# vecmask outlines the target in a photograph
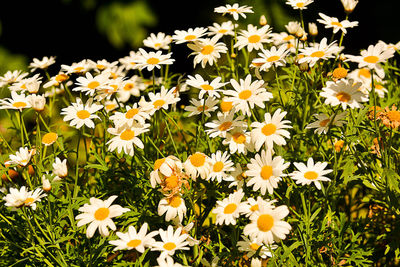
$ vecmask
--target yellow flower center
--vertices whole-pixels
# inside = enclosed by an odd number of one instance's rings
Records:
[[[176,244],[172,242],[168,242],[164,244],[163,247],[165,249],[169,251],[170,251],[176,248]]]
[[[258,210],[259,208],[258,204],[256,204],[250,207],[250,211],[254,212]]]
[[[140,245],[142,241],[138,239],[132,239],[134,240],[130,240],[127,244],[128,247],[130,247],[134,248]]]
[[[263,180],[267,180],[271,177],[273,173],[273,169],[272,166],[270,166],[266,165],[262,167],[261,172],[260,174]]]
[[[376,56],[368,56],[364,57],[364,60],[365,62],[374,64],[378,62],[379,58]]]
[[[208,84],[204,84],[200,86],[202,89],[208,91],[209,90],[213,90],[214,88],[214,87]]]
[[[232,137],[234,142],[238,144],[242,144],[246,142],[246,136],[242,133],[238,132],[232,135]]]
[[[205,158],[206,159],[204,155],[200,153],[196,153],[190,156],[190,161],[193,166],[198,167],[203,166],[205,162]]]
[[[252,36],[248,37],[248,42],[251,43],[258,43],[261,39],[262,38],[258,35],[250,35]]]
[[[127,119],[131,119],[136,115],[139,113],[139,109],[135,108],[131,108],[133,109],[128,110],[125,115],[126,120]]]
[[[239,98],[243,100],[246,100],[251,97],[252,93],[251,90],[246,89],[246,90],[241,91],[239,94]]]
[[[289,35],[284,38],[282,39],[285,41],[289,41],[294,39],[295,37],[293,35]]]
[[[85,69],[82,67],[76,67],[72,70],[74,70],[74,72],[81,72]]]
[[[172,208],[177,208],[181,205],[182,199],[178,196],[173,196],[172,198],[168,199],[168,202],[169,206],[174,207]]]
[[[224,166],[223,162],[219,161],[215,163],[213,167],[213,171],[215,172],[219,172],[223,170]]]
[[[369,69],[365,68],[363,68],[359,70],[358,75],[359,77],[364,76],[364,77],[369,79],[371,77],[371,73],[370,73]]]
[[[89,118],[91,114],[86,110],[81,110],[77,112],[76,115],[78,118],[83,120]]]
[[[156,43],[153,45],[157,48],[161,46],[161,43]]]
[[[127,129],[123,131],[120,135],[120,139],[127,141],[128,141],[134,138],[135,136],[135,135],[134,131],[130,130],[131,129]]]
[[[161,159],[157,159],[154,164],[154,170],[158,170],[165,161],[167,159],[163,158]]]
[[[206,45],[202,48],[201,52],[203,55],[207,55],[211,54],[214,50],[214,46],[210,45]]]
[[[19,102],[14,102],[12,105],[16,108],[23,108],[27,106],[27,103],[21,101]]]
[[[223,101],[220,103],[220,107],[223,113],[224,112],[228,112],[232,109],[233,105],[233,103],[231,102]]]
[[[322,51],[317,51],[313,52],[310,56],[312,57],[316,57],[320,58],[324,56],[326,54]]]
[[[24,204],[29,205],[33,203],[34,202],[34,198],[30,197],[28,197],[24,202]]]
[[[103,207],[98,209],[97,209],[94,215],[95,219],[101,221],[106,219],[107,218],[108,218],[110,212],[108,208]]]
[[[257,225],[260,231],[266,232],[270,230],[273,227],[274,223],[274,219],[271,215],[267,214],[261,214],[257,220]]]
[[[148,59],[147,59],[146,63],[151,65],[155,65],[159,63],[161,61],[157,58],[152,57]]]
[[[232,126],[232,122],[231,121],[227,121],[223,123],[219,126],[219,130],[222,131],[226,131]]]
[[[277,129],[276,125],[272,124],[274,123],[270,123],[265,125],[264,125],[261,130],[261,131],[265,136],[269,136],[275,133]]]
[[[87,87],[90,89],[94,89],[100,85],[101,84],[97,81],[93,81],[89,83],[88,83]]]
[[[173,175],[170,175],[172,176],[166,178],[166,181],[165,179],[167,189],[173,189],[177,187],[178,185],[179,180],[177,176]]]
[[[134,84],[132,83],[126,83],[123,88],[124,91],[129,91],[134,88]]]
[[[115,108],[116,106],[116,104],[109,104],[105,106],[105,108],[108,112],[109,111]]]
[[[255,251],[257,251],[259,248],[261,246],[255,243],[251,243],[253,244],[250,244],[250,248]]]
[[[101,64],[97,64],[96,67],[97,69],[101,70],[105,69],[105,66]]]
[[[231,214],[236,211],[237,207],[238,206],[234,203],[231,203],[227,205],[224,209],[224,214]]]
[[[68,79],[70,77],[65,74],[58,74],[57,76],[56,74],[55,80],[58,82],[62,82]]]
[[[339,22],[332,21],[331,24],[333,26],[343,27],[343,25]]]
[[[317,173],[314,171],[306,171],[308,172],[304,173],[304,178],[308,179],[309,180],[314,180],[318,178],[318,173]]]
[[[281,57],[274,55],[276,56],[272,56],[267,59],[267,62],[274,62],[279,60],[280,58]]]
[[[197,107],[197,111],[202,112],[203,112],[204,109],[204,111],[208,110],[208,106],[202,105],[201,105]]]
[[[230,12],[237,12],[238,10],[234,8],[232,8],[227,10]]]
[[[226,29],[220,29],[218,32],[222,34],[224,34],[229,31]]]
[[[187,41],[191,41],[197,38],[196,37],[195,35],[187,35],[187,37],[186,35],[184,39]]]
[[[57,140],[58,136],[57,134],[53,132],[48,132],[50,133],[46,133],[42,138],[42,143],[46,145],[50,145],[54,143]]]
[[[351,95],[347,94],[349,93],[343,92],[339,92],[336,96],[337,99],[341,102],[347,102],[351,99]]]
[[[162,99],[160,99],[153,102],[153,104],[154,108],[158,109],[162,107],[166,102]]]
[[[298,2],[300,3],[296,3],[296,6],[299,8],[303,8],[304,7],[304,3],[302,2]]]
[[[323,120],[318,124],[322,127],[325,127],[330,121],[329,117],[328,119]]]

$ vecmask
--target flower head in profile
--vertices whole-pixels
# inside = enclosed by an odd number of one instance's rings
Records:
[[[347,20],[344,20],[339,22],[337,18],[333,17],[330,17],[322,13],[319,13],[319,16],[323,19],[318,19],[316,20],[322,24],[325,24],[325,28],[331,28],[333,29],[333,33],[337,33],[340,29],[343,33],[344,34],[348,33],[347,32],[346,28],[352,28],[359,25],[357,21],[351,22]]]
[[[109,232],[108,227],[113,230],[116,230],[116,226],[113,221],[112,218],[120,216],[124,213],[129,211],[129,209],[121,207],[122,206],[116,204],[112,205],[112,203],[118,196],[110,196],[107,200],[103,200],[92,197],[90,199],[90,204],[86,204],[78,209],[82,213],[76,216],[77,226],[80,227],[84,225],[89,224],[87,228],[86,233],[87,238],[93,237],[94,233],[98,229],[101,236],[108,236]]]
[[[301,9],[299,10],[307,9],[307,6],[312,3],[313,3],[313,0],[287,0],[286,4],[290,5],[294,9]]]
[[[341,0],[341,2],[343,6],[346,13],[348,14],[352,13],[358,3],[358,0]]]
[[[198,27],[194,28],[190,28],[187,30],[175,30],[174,34],[172,37],[176,44],[180,44],[182,43],[200,41],[204,39],[205,38],[201,38],[207,33],[207,28],[201,27]]]
[[[30,149],[27,147],[20,147],[19,151],[18,151],[14,154],[9,155],[9,159],[11,159],[4,164],[14,164],[18,165],[25,166],[29,163],[32,157],[36,152],[36,150],[34,149]]]
[[[222,15],[228,14],[232,15],[235,20],[237,20],[239,19],[239,15],[243,17],[244,18],[246,18],[246,14],[244,13],[254,13],[252,9],[252,7],[244,5],[245,6],[239,6],[239,4],[238,3],[234,3],[233,5],[228,4],[225,6],[216,7],[214,10],[214,12],[218,13],[222,13]]]
[[[345,110],[344,112],[334,115],[332,115],[328,116],[328,115],[324,113],[314,114],[314,116],[316,119],[315,121],[309,124],[304,128],[309,129],[314,129],[315,127],[314,133],[320,134],[322,133],[326,134],[329,128],[335,126],[341,127],[342,126],[347,123],[344,119],[346,117],[347,113]]]
[[[134,249],[141,253],[144,253],[145,249],[152,246],[155,242],[154,236],[158,235],[158,231],[154,231],[147,233],[148,228],[148,224],[144,223],[141,227],[139,231],[136,231],[135,227],[129,226],[127,233],[120,232],[116,232],[116,235],[120,238],[116,240],[109,241],[110,244],[116,246],[113,250],[130,250]]]
[[[95,123],[94,125],[93,119],[100,119],[100,117],[94,113],[98,111],[103,108],[103,105],[93,103],[93,99],[89,99],[84,105],[80,98],[77,98],[75,103],[72,103],[72,105],[62,109],[60,114],[65,115],[63,121],[70,121],[70,126],[74,126],[78,129],[85,125],[90,128],[95,128]]]
[[[234,31],[235,25],[231,22],[233,21],[228,21],[224,22],[220,23],[222,24],[214,23],[213,24],[213,25],[208,27],[209,32],[208,35],[215,35],[220,37],[228,35],[232,36],[234,35]]]
[[[50,57],[44,56],[40,61],[38,58],[34,58],[33,60],[34,61],[30,63],[29,67],[29,69],[30,67],[32,72],[36,70],[37,69],[47,69],[49,66],[54,64],[55,62],[55,57],[51,56]]]
[[[144,46],[158,50],[162,49],[167,50],[170,48],[169,44],[170,44],[172,40],[171,36],[164,34],[166,33],[160,32],[156,34],[152,33],[151,32],[150,36],[143,40],[143,42]]]
[[[293,163],[298,170],[290,174],[292,179],[296,180],[296,184],[307,185],[314,183],[317,189],[321,190],[321,181],[329,181],[331,180],[324,175],[331,173],[333,171],[330,169],[325,169],[329,163],[325,162],[318,162],[314,163],[314,159],[310,157],[307,161],[307,164],[301,163]]]

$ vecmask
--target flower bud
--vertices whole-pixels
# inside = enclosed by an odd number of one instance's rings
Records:
[[[318,29],[316,23],[309,23],[308,26],[309,30],[309,34],[312,36],[317,36],[318,34]]]
[[[260,25],[263,26],[267,25],[267,20],[265,16],[266,15],[261,15],[259,22]]]

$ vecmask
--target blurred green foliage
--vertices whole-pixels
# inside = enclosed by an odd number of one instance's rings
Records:
[[[100,6],[96,15],[96,19],[99,32],[105,34],[112,45],[117,48],[122,48],[126,45],[133,47],[137,47],[142,45],[142,40],[147,37],[147,32],[146,27],[151,27],[157,25],[157,17],[145,1],[140,0],[128,3],[120,2],[113,2]]]

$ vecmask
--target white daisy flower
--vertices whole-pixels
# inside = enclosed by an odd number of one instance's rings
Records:
[[[285,176],[283,172],[291,163],[284,163],[284,159],[280,156],[272,157],[271,150],[263,150],[261,154],[256,154],[254,159],[250,159],[250,163],[246,165],[248,169],[245,173],[251,179],[247,181],[247,186],[253,186],[253,191],[260,190],[262,195],[265,195],[267,189],[269,194],[273,194],[274,189],[278,188],[278,183],[282,180],[281,176]]]
[[[258,196],[257,199],[252,198],[248,198],[243,204],[241,207],[240,211],[241,215],[246,215],[244,216],[249,217],[259,210],[259,207],[262,206],[266,206],[271,208],[275,208],[274,203],[278,201],[276,200],[267,200],[269,199],[264,200],[262,197]]]
[[[169,44],[170,44],[172,40],[171,36],[165,34],[165,33],[160,32],[156,35],[153,33],[150,34],[150,36],[143,40],[143,42],[144,46],[155,49],[156,50],[162,49],[167,50],[170,48]]]
[[[43,197],[47,196],[48,195],[42,192],[44,191],[40,188],[37,188],[33,191],[29,191],[24,202],[24,206],[26,206],[31,207],[34,211],[36,208],[36,202],[40,202]]]
[[[88,60],[85,59],[79,62],[75,62],[70,65],[62,64],[61,67],[61,72],[66,72],[66,74],[70,74],[74,73],[77,74],[81,74],[85,73],[91,69],[91,67],[89,63],[88,64]]]
[[[341,79],[337,82],[329,81],[326,83],[326,87],[323,88],[319,95],[326,98],[324,103],[334,106],[341,105],[344,110],[348,107],[352,109],[357,108],[361,108],[364,106],[360,103],[369,100],[359,89],[361,85],[361,82],[354,83],[353,79]]]
[[[232,15],[235,20],[237,20],[239,19],[239,15],[243,17],[244,18],[246,18],[246,14],[244,13],[254,13],[252,9],[252,7],[244,5],[245,6],[239,6],[239,4],[238,3],[234,3],[233,5],[228,4],[225,6],[216,7],[214,10],[214,12],[218,13],[222,13],[222,15],[228,14]]]
[[[307,6],[312,3],[313,3],[313,0],[287,0],[286,4],[290,5],[294,9],[301,9],[299,10],[307,9]]]
[[[82,213],[76,216],[75,219],[78,220],[77,227],[80,227],[86,224],[90,223],[86,230],[86,234],[87,238],[92,238],[97,228],[99,229],[99,233],[103,236],[108,236],[109,232],[108,227],[113,230],[116,230],[116,226],[112,220],[112,218],[120,216],[124,213],[129,211],[129,209],[121,207],[120,205],[111,205],[113,201],[118,197],[116,196],[110,196],[106,201],[92,197],[90,199],[90,204],[86,204],[78,209]]]
[[[247,26],[247,30],[242,30],[240,31],[238,36],[237,37],[237,41],[234,47],[239,49],[239,50],[247,46],[247,49],[250,53],[253,49],[258,50],[259,50],[264,47],[262,46],[266,43],[268,43],[272,42],[271,35],[270,37],[271,30],[269,25],[266,25],[258,29],[257,26],[253,26],[252,24],[248,24]]]
[[[290,138],[290,133],[285,129],[293,127],[287,124],[291,122],[288,120],[282,120],[287,113],[288,112],[281,112],[280,108],[273,113],[272,117],[270,113],[265,113],[263,123],[257,122],[253,122],[251,125],[252,129],[251,134],[251,138],[254,143],[256,151],[259,151],[263,144],[265,144],[267,150],[272,149],[274,143],[280,146],[287,144],[285,138]]]
[[[390,58],[394,56],[395,50],[393,49],[389,49],[382,43],[378,43],[374,46],[375,45],[370,45],[367,50],[362,50],[360,56],[346,55],[344,56],[347,58],[346,61],[350,61],[358,63],[358,68],[368,67],[371,70],[375,70],[376,74],[381,78],[385,78],[385,73],[383,68],[380,63],[384,63]]]
[[[119,61],[109,62],[105,59],[94,61],[89,59],[88,62],[88,63],[93,70],[97,72],[101,72],[105,70],[109,70],[117,66],[118,62]]]
[[[206,68],[205,67],[207,63],[211,66],[221,57],[220,53],[227,53],[228,49],[225,43],[217,41],[219,40],[218,36],[214,36],[214,37],[210,39],[208,38],[190,43],[186,45],[194,51],[189,55],[194,55],[194,68],[197,64],[201,63],[202,68]]]
[[[80,98],[77,98],[75,103],[72,103],[72,105],[62,109],[60,115],[65,115],[63,119],[65,121],[70,121],[70,126],[74,126],[78,129],[84,125],[90,128],[95,128],[95,123],[94,125],[93,119],[100,119],[100,117],[95,114],[98,111],[103,108],[103,105],[98,105],[100,104],[93,103],[93,99],[89,99],[84,105]]]
[[[52,56],[48,57],[46,56],[41,59],[43,60],[36,59],[38,58],[33,58],[33,63],[32,61],[29,65],[29,69],[30,67],[32,72],[36,70],[37,69],[47,69],[49,66],[54,64],[55,62],[55,57]]]
[[[126,112],[116,112],[111,116],[109,117],[110,121],[111,119],[116,127],[117,128],[121,127],[125,124],[126,124],[131,127],[135,124],[145,124],[145,119],[149,120],[150,119],[150,115],[146,112],[143,111],[141,107],[139,107],[137,103],[135,103],[131,106],[127,105],[125,106],[126,110]]]
[[[184,110],[189,112],[191,113],[187,116],[189,117],[197,115],[204,113],[207,117],[211,117],[211,112],[215,111],[218,107],[217,105],[219,101],[213,97],[209,97],[206,99],[202,99],[198,100],[194,98],[193,97],[190,101],[191,105],[187,106],[186,106]]]
[[[274,46],[269,50],[265,49],[260,49],[263,51],[257,55],[261,58],[256,58],[251,62],[259,65],[261,71],[266,71],[273,66],[277,67],[280,66],[284,66],[286,63],[285,59],[284,59],[289,52],[286,45],[281,45],[278,49]]]
[[[9,192],[5,197],[4,195],[3,199],[6,203],[4,205],[9,207],[13,207],[13,209],[18,208],[23,206],[28,196],[28,192],[25,186],[22,186],[19,190],[15,188],[10,188]]]
[[[123,127],[109,128],[106,130],[111,134],[115,136],[107,142],[108,147],[108,151],[113,152],[111,151],[117,150],[118,153],[124,152],[132,157],[134,156],[134,145],[142,149],[144,148],[144,144],[137,136],[145,132],[149,131],[148,126],[149,128],[150,124],[135,124],[129,127],[126,123]]]
[[[265,81],[261,80],[257,80],[253,82],[251,80],[251,76],[250,74],[246,76],[245,80],[240,79],[239,83],[235,80],[231,78],[230,82],[234,89],[235,90],[227,90],[223,92],[227,97],[226,101],[232,101],[235,111],[241,111],[248,116],[251,116],[251,110],[256,106],[261,108],[265,108],[264,102],[269,101],[273,97],[272,93],[268,92],[263,86]]]
[[[172,65],[175,60],[171,58],[172,53],[164,54],[162,54],[162,51],[152,52],[147,52],[143,49],[139,47],[139,51],[141,55],[141,56],[137,58],[135,62],[137,63],[137,68],[142,69],[146,68],[148,71],[152,71],[155,68],[161,69],[161,65]]]
[[[66,74],[62,72],[60,72],[56,75],[51,77],[43,86],[43,88],[47,88],[53,86],[58,86],[62,83],[68,80],[69,78],[70,77]]]
[[[175,30],[174,33],[175,33],[172,37],[176,44],[180,44],[182,43],[198,41],[203,40],[201,37],[205,35],[207,31],[207,28],[201,27],[197,27],[193,29],[191,28],[190,27],[187,31],[181,30]]]
[[[9,155],[9,161],[5,162],[5,164],[12,164],[24,166],[28,166],[27,165],[30,161],[33,155],[35,155],[36,151],[35,149],[28,150],[30,149],[27,147],[21,147],[20,146],[19,151],[17,151],[14,156],[13,154]]]
[[[180,250],[188,250],[191,248],[187,247],[188,243],[186,240],[187,238],[187,234],[182,234],[182,228],[178,228],[174,232],[173,226],[169,225],[167,230],[159,229],[159,234],[162,240],[163,241],[159,241],[155,242],[151,250],[154,251],[161,251],[160,259],[161,258],[163,258],[174,255],[175,251]]]
[[[158,159],[154,162],[154,167],[150,174],[150,182],[152,187],[155,188],[156,184],[160,184],[162,182],[161,178],[174,176],[173,175],[176,170],[181,171],[183,167],[182,162],[176,157],[171,155],[169,156],[164,158]]]
[[[149,112],[149,115],[153,115],[157,110],[164,109],[168,109],[169,105],[177,103],[180,99],[179,97],[175,95],[175,88],[172,88],[169,90],[162,86],[160,92],[159,92],[155,94],[153,92],[149,92],[148,97],[149,95],[150,101],[148,102],[140,102],[139,104],[142,106],[143,110]]]
[[[329,169],[325,169],[329,163],[325,162],[316,162],[314,165],[314,160],[310,157],[307,161],[307,166],[303,163],[293,163],[298,170],[290,174],[292,179],[296,180],[296,184],[306,185],[314,184],[318,190],[321,190],[321,185],[320,181],[330,181],[330,179],[324,176],[330,173],[334,170]]]
[[[330,43],[328,46],[327,42],[327,38],[323,38],[319,44],[316,44],[312,46],[303,48],[300,48],[299,51],[304,57],[303,57],[299,59],[299,63],[307,63],[311,66],[310,67],[314,66],[317,61],[322,60],[326,60],[330,58],[334,58],[342,49],[334,42]]]
[[[165,218],[166,221],[169,221],[175,218],[178,218],[181,223],[187,211],[184,199],[178,194],[177,194],[170,197],[166,197],[162,199],[159,203],[158,208],[158,215],[161,216],[166,215]]]
[[[120,102],[127,102],[130,98],[132,96],[139,97],[141,93],[142,90],[143,92],[146,88],[146,86],[143,82],[141,77],[137,75],[134,75],[128,79],[124,80],[121,85],[118,89],[117,93],[117,97]]]
[[[0,109],[15,109],[21,112],[22,112],[23,109],[32,107],[28,97],[23,94],[18,94],[17,92],[13,91],[11,91],[11,98],[0,99]]]
[[[347,122],[343,120],[346,117],[347,113],[345,110],[344,112],[334,115],[329,116],[323,113],[318,114],[314,114],[316,121],[313,122],[309,124],[304,128],[308,129],[312,129],[315,128],[314,133],[320,134],[322,133],[326,134],[330,126],[331,127],[336,126],[340,127],[347,123]]]
[[[234,35],[234,31],[235,25],[231,22],[233,21],[228,21],[224,22],[220,23],[222,24],[214,23],[213,22],[213,26],[209,26],[208,29],[209,31],[208,35],[210,36],[215,35],[213,36],[218,36],[220,37],[229,35],[232,36]]]
[[[272,257],[272,254],[269,248],[265,246],[262,242],[256,242],[256,240],[252,240],[247,237],[248,236],[242,235],[242,240],[241,240],[237,242],[238,250],[243,252],[247,252],[246,256],[249,258],[253,257],[255,255],[260,257],[264,259],[268,257]],[[270,248],[272,249],[276,249],[278,245],[271,245]],[[259,253],[255,254],[259,249]]]
[[[205,130],[208,135],[212,138],[219,137],[226,137],[227,132],[236,127],[241,127],[243,128],[247,127],[246,122],[244,122],[244,116],[240,115],[235,118],[234,119],[235,114],[234,112],[224,113],[218,112],[217,115],[217,120],[212,120],[214,121],[205,123],[205,127],[210,128]]]
[[[333,33],[337,33],[340,29],[345,35],[347,32],[346,28],[352,28],[356,26],[358,26],[358,21],[351,22],[347,20],[344,20],[339,22],[337,18],[335,17],[330,17],[322,13],[319,13],[319,16],[323,19],[318,19],[316,20],[322,24],[325,24],[325,28],[333,28]]]
[[[231,173],[228,177],[224,178],[224,181],[226,181],[230,182],[229,187],[230,188],[234,186],[236,186],[238,190],[239,189],[243,188],[244,183],[245,181],[244,172],[241,167],[240,163],[236,163],[234,170]]]
[[[249,150],[251,153],[254,149],[254,147],[251,141],[250,132],[247,132],[246,128],[240,127],[235,127],[226,134],[225,138],[222,142],[223,145],[228,145],[231,153],[243,153],[245,156]]]
[[[116,231],[116,235],[120,238],[116,240],[109,241],[110,244],[116,246],[112,251],[121,250],[130,250],[134,249],[141,253],[144,253],[145,249],[152,246],[155,242],[154,235],[155,237],[158,233],[157,231],[153,231],[147,234],[148,224],[144,223],[138,232],[136,230],[134,226],[129,226],[127,233],[117,232]]]
[[[3,86],[12,84],[20,81],[30,74],[26,72],[22,72],[21,70],[15,70],[13,71],[7,71],[4,75],[0,77],[0,87],[4,87]]]
[[[227,180],[230,175],[227,173],[234,171],[235,169],[233,166],[233,162],[228,158],[230,158],[228,153],[226,150],[222,155],[222,153],[219,149],[217,152],[212,154],[211,157],[211,170],[209,174],[208,175],[207,180],[211,180],[212,181],[216,180],[220,183],[223,180]]]
[[[42,79],[39,74],[35,74],[34,76],[27,78],[13,84],[9,87],[10,91],[22,92],[20,93],[22,93],[27,91],[32,94],[36,94],[39,91],[41,83],[42,83],[41,79]]]
[[[196,152],[188,157],[186,161],[182,164],[185,170],[190,176],[194,181],[199,175],[202,179],[206,179],[208,175],[211,170],[211,161],[209,157],[203,153],[201,152]]]
[[[124,57],[119,59],[119,62],[123,65],[126,70],[138,69],[137,62],[141,60],[142,58],[140,52],[130,51],[129,56]]]
[[[216,214],[216,224],[219,225],[225,224],[226,225],[233,224],[231,225],[236,225],[236,220],[239,218],[240,214],[239,210],[240,212],[241,201],[244,196],[244,192],[240,189],[234,193],[231,194],[226,198],[221,201],[217,201],[217,206],[213,209],[212,213]]]
[[[202,99],[204,95],[204,94],[208,94],[209,97],[214,97],[219,98],[220,96],[218,92],[222,91],[221,87],[225,86],[228,83],[221,83],[221,77],[218,77],[212,80],[211,82],[204,80],[202,76],[198,74],[197,73],[194,77],[190,75],[189,75],[187,81],[186,79],[186,84],[187,84],[193,87],[200,89],[199,96],[200,99]]]
[[[282,220],[284,218],[289,214],[289,210],[287,206],[284,205],[273,208],[266,206],[261,205],[258,210],[250,217],[251,222],[244,227],[243,233],[248,236],[253,240],[257,242],[262,242],[266,245],[270,245],[274,243],[274,241],[278,242],[283,239],[285,239],[287,234],[289,234],[291,228],[290,224]]]
[[[43,111],[45,107],[46,102],[46,98],[44,95],[40,95],[33,94],[29,95],[28,94],[28,98],[30,103],[33,109],[37,111]]]

